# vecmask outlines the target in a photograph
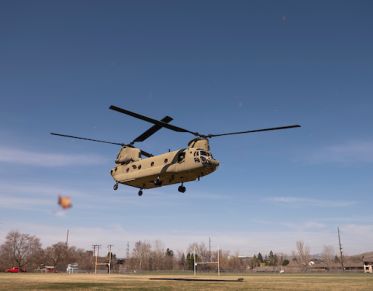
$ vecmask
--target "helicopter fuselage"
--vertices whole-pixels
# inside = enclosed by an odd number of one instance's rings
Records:
[[[146,189],[181,183],[177,190],[183,194],[187,189],[182,183],[193,181],[209,174],[215,171],[219,165],[219,161],[215,160],[211,154],[209,144],[211,138],[277,130],[287,129],[301,127],[297,124],[250,130],[210,134],[204,134],[183,128],[170,123],[174,118],[166,116],[159,120],[112,105],[108,109],[145,121],[154,125],[128,143],[121,143],[84,137],[55,133],[51,133],[52,135],[96,142],[122,146],[115,161],[116,166],[111,170],[111,174],[115,182],[113,189],[117,191],[119,183],[135,187],[140,189],[138,193],[139,197],[143,195],[142,189]],[[187,148],[154,156],[146,151],[134,146],[135,143],[143,142],[162,128],[166,128],[175,132],[192,134],[195,138],[189,142]]]
[[[170,152],[147,158],[141,159],[127,163],[119,164],[111,170],[111,174],[116,182],[142,189],[148,189],[168,185],[193,181],[209,174],[215,171],[220,163],[213,157],[206,147],[200,148],[193,148],[197,144],[193,143],[188,148]]]

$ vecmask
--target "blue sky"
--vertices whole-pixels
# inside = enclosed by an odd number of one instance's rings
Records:
[[[113,243],[118,254],[124,254],[127,241],[133,244],[137,240],[162,240],[166,247],[183,250],[192,242],[212,240],[214,244],[246,256],[259,251],[292,252],[297,240],[303,240],[315,254],[326,245],[337,247],[337,225],[341,228],[345,252],[352,254],[370,250],[373,242],[372,188],[373,152],[373,53],[373,6],[371,1],[0,1],[0,240],[4,239],[7,232],[14,229],[39,236],[45,246],[65,239],[66,229],[70,229],[70,242],[86,249],[95,243]],[[109,173],[118,148],[114,146],[66,139],[50,136],[51,131],[127,143],[148,128],[149,124],[107,109],[112,104],[154,117],[173,116],[175,125],[205,133],[229,132],[298,123],[303,127],[299,129],[211,139],[212,150],[221,165],[218,171],[198,182],[189,183],[185,194],[177,193],[177,185],[146,191],[140,199],[136,189],[122,186],[115,193],[112,189],[113,181]],[[140,146],[153,154],[184,147],[192,136],[163,129]],[[58,209],[57,198],[59,194],[72,196],[74,207],[64,213]]]

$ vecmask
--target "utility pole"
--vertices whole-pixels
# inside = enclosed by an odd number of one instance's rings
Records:
[[[101,246],[102,245],[97,245],[97,251],[95,265],[95,274],[97,271],[98,260],[99,254],[99,250]]]
[[[127,242],[126,253],[126,259],[128,260],[130,255],[129,254],[129,242]]]
[[[95,274],[97,274],[98,257],[99,255],[99,248],[102,246],[100,245],[97,244],[93,245],[94,252],[93,254],[95,257]],[[96,251],[97,249],[97,253]]]
[[[108,273],[111,274],[111,266],[112,254],[111,249],[113,245],[111,244],[109,244],[108,247],[109,263],[108,264]]]
[[[195,255],[196,249],[194,245],[193,259],[194,271],[194,277],[196,274],[196,253]]]
[[[211,262],[212,261],[211,252],[211,237],[209,237],[209,261]]]
[[[340,251],[340,259],[341,263],[342,271],[344,271],[343,256],[342,249],[340,234],[340,232],[339,227],[337,228],[338,232],[339,247]]]
[[[217,263],[218,265],[218,276],[220,276],[220,247],[218,247],[218,259],[217,257],[218,261]]]
[[[96,249],[97,245],[92,245],[93,249],[93,259],[95,259],[96,251]],[[96,273],[96,265],[94,262],[95,268],[95,275]]]
[[[67,229],[66,238],[66,247],[68,247],[69,233],[69,229]]]

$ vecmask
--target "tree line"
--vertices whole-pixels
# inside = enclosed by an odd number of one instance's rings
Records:
[[[43,249],[39,238],[33,235],[26,234],[16,231],[12,231],[7,234],[4,242],[0,247],[0,271],[3,271],[8,268],[14,266],[24,271],[34,271],[44,266],[53,266],[59,271],[66,271],[67,264],[73,262],[77,262],[84,268],[88,270],[92,270],[92,252],[77,248],[73,246],[67,246],[67,244],[63,242],[59,242]]]
[[[303,270],[307,270],[310,266],[310,249],[301,241],[296,242],[296,249],[291,256],[271,251],[267,254],[258,253],[250,257],[243,257],[225,250],[209,250],[204,243],[191,243],[185,252],[173,250],[165,247],[161,241],[156,241],[152,244],[146,241],[137,241],[128,256],[121,259],[111,252],[98,258],[99,263],[111,263],[111,270],[118,272],[167,271],[173,270],[192,271],[196,262],[198,271],[216,272],[218,258],[221,272],[242,272],[262,267],[281,267],[291,265],[297,266]],[[0,247],[0,271],[15,266],[23,270],[32,271],[39,270],[45,266],[52,266],[56,271],[65,272],[68,264],[77,263],[80,269],[89,272],[94,271],[95,255],[92,250],[86,250],[72,246],[68,246],[65,242],[58,242],[50,246],[43,248],[38,237],[16,231],[12,231],[7,234],[4,242]],[[338,263],[337,258],[332,247],[326,245],[319,259],[330,267]]]

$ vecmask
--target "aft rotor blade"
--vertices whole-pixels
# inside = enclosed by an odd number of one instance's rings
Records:
[[[133,145],[129,144],[121,143],[117,142],[113,142],[104,140],[90,138],[77,136],[64,134],[52,132],[50,134],[59,136],[72,138],[85,140],[97,142],[112,144],[122,146],[134,147]],[[153,156],[153,155],[147,152],[140,149],[142,155],[149,158]]]
[[[267,131],[279,130],[286,129],[302,127],[299,125],[289,125],[287,126],[276,127],[260,129],[244,131],[227,133],[217,134],[211,134],[207,135],[208,138],[217,137],[221,136],[234,135],[250,133],[260,132]]]
[[[90,138],[80,137],[69,135],[62,134],[56,133],[51,133],[49,134],[63,137],[73,138],[83,140],[85,140],[97,142],[110,144],[124,146],[122,145],[126,145],[122,143],[111,142],[102,140],[92,139]]]
[[[197,136],[201,135],[197,132],[193,132],[180,127],[175,126],[158,120],[127,110],[113,105],[112,105],[108,108],[110,109],[127,115],[143,120],[147,122],[152,123],[161,127],[167,128],[174,131],[179,132],[187,132]]]
[[[107,141],[94,139],[81,137],[56,133],[51,133],[49,134],[63,137],[73,138],[76,139],[85,140],[97,142],[116,145],[122,146],[126,146],[134,148],[134,146],[122,143],[111,142]],[[152,157],[153,155],[147,152],[140,149],[142,155],[148,157]]]
[[[153,125],[153,126],[139,136],[133,140],[130,144],[133,144],[137,142],[142,142],[148,138],[163,127],[159,126],[161,125]],[[161,121],[165,123],[168,123],[173,120],[173,118],[169,116],[165,116]]]

